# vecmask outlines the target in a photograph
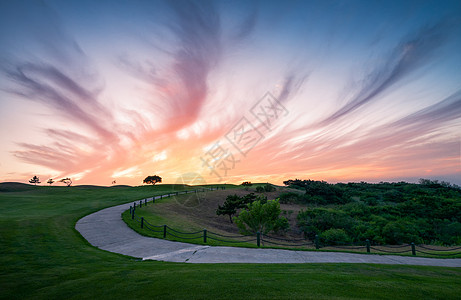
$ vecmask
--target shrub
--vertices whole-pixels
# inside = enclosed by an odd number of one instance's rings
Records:
[[[271,192],[276,190],[276,188],[272,185],[268,183],[267,182],[264,186],[264,191],[267,192]]]
[[[257,186],[256,188],[256,192],[259,193],[263,193],[264,192],[264,188],[261,186]]]
[[[413,242],[420,243],[421,241],[417,234],[417,230],[413,224],[405,220],[396,220],[398,221],[393,221],[384,226],[382,232],[382,236],[386,244],[404,244]]]
[[[287,230],[289,227],[287,219],[284,217],[280,217],[281,210],[280,205],[278,200],[270,200],[263,204],[259,199],[249,204],[247,209],[241,211],[238,217],[233,218],[241,234],[254,234],[258,232],[266,234],[272,231],[277,232],[281,230]]]
[[[300,212],[297,217],[298,226],[305,234],[309,239],[313,239],[316,234],[320,233],[333,228],[342,229],[349,233],[352,233],[356,221],[351,217],[343,211],[339,210],[322,208],[313,208]]]
[[[343,245],[350,244],[351,240],[347,233],[346,233],[344,229],[341,229],[333,228],[323,232],[320,236],[320,240],[322,244],[327,245]]]
[[[299,202],[301,197],[300,196],[299,194],[291,192],[287,192],[285,193],[281,193],[279,198],[280,203],[284,204],[293,203],[297,203]]]

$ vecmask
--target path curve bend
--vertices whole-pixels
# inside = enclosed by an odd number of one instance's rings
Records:
[[[358,263],[417,265],[451,267],[461,267],[461,259],[445,259],[384,255],[355,254],[351,253],[331,252],[299,251],[275,249],[265,249],[217,246],[206,246],[177,242],[142,236],[130,228],[122,219],[121,214],[128,209],[132,203],[128,203],[104,209],[86,216],[77,221],[75,229],[92,245],[101,249],[146,260],[154,260],[174,262],[201,263]],[[146,200],[151,202],[153,197]],[[161,197],[157,195],[156,199]]]

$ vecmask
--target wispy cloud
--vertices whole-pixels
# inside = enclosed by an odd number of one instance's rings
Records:
[[[29,62],[25,63],[19,63],[13,67],[4,70],[8,78],[12,80],[16,85],[12,88],[8,89],[8,92],[22,96],[27,99],[34,101],[39,101],[67,118],[71,119],[89,127],[101,136],[115,137],[115,135],[103,127],[101,120],[110,121],[112,117],[109,111],[99,104],[97,97],[98,91],[90,91],[84,88],[76,81],[51,64],[42,62],[34,63]]]
[[[364,78],[362,85],[352,98],[348,102],[322,121],[319,125],[325,126],[354,112],[368,103],[377,99],[385,92],[398,83],[406,79],[412,74],[419,76],[423,74],[414,74],[414,72],[431,63],[436,56],[436,51],[442,47],[448,36],[452,35],[455,31],[456,27],[452,27],[451,22],[444,21],[432,26],[426,26],[422,28],[415,34],[407,37],[399,43],[384,62],[383,65],[377,66]]]
[[[360,21],[347,16],[339,23],[330,16],[330,5],[307,5],[302,2],[292,6],[281,2],[268,5],[257,2],[236,7],[229,2],[179,0],[152,4],[141,2],[129,12],[143,18],[141,25],[131,26],[137,19],[124,11],[116,11],[118,22],[112,24],[119,35],[101,38],[91,33],[106,19],[90,20],[95,23],[74,25],[77,15],[72,15],[69,32],[54,10],[42,2],[33,4],[35,11],[22,4],[15,8],[27,23],[9,17],[6,28],[17,29],[14,22],[22,24],[29,51],[0,50],[0,88],[14,99],[21,97],[47,108],[47,117],[56,121],[48,128],[42,128],[43,142],[18,141],[12,155],[20,161],[49,168],[63,175],[80,174],[85,181],[101,182],[101,178],[121,176],[134,180],[146,172],[161,170],[169,174],[178,174],[189,167],[199,173],[200,157],[207,146],[223,138],[233,126],[269,90],[291,111],[272,131],[265,130],[264,138],[238,166],[233,178],[249,176],[263,180],[261,175],[278,178],[284,174],[311,174],[323,179],[357,176],[362,172],[373,172],[376,176],[408,170],[416,174],[429,165],[437,164],[439,170],[456,171],[460,144],[453,140],[454,130],[447,128],[461,119],[461,92],[458,87],[446,91],[450,96],[435,93],[415,108],[406,103],[406,84],[418,82],[443,56],[443,52],[460,30],[459,21],[443,21],[431,26],[423,26],[413,34],[401,36],[417,26],[407,26],[383,43],[389,51],[379,49],[373,59],[367,59],[371,53],[359,48],[374,38],[372,30],[356,31]],[[383,98],[393,115],[374,121],[370,117]],[[348,50],[361,67],[350,71],[359,80],[351,80],[341,68],[348,68]],[[128,46],[112,42],[127,35],[135,41]],[[153,6],[160,11],[153,14],[139,11]],[[356,32],[367,37],[362,40],[353,36]],[[348,42],[347,49],[334,49]],[[357,19],[361,18],[362,10],[356,9]],[[9,45],[16,45],[13,33]],[[302,9],[307,7],[312,8],[306,15]],[[105,3],[97,3],[102,8],[107,8]],[[142,36],[141,42],[132,36]],[[342,82],[347,87],[339,91]],[[333,16],[345,15],[334,11]]]
[[[91,64],[79,45],[71,36],[66,33],[53,10],[45,5],[37,4],[42,16],[49,18],[35,19],[28,25],[42,28],[46,31],[39,34],[35,45],[46,44],[39,57],[10,55],[2,58],[0,69],[8,83],[3,82],[2,89],[9,93],[46,106],[54,117],[64,119],[66,125],[62,128],[48,128],[42,130],[52,142],[42,145],[19,142],[20,150],[13,151],[13,155],[20,160],[31,164],[43,166],[65,173],[77,173],[91,169],[95,169],[98,164],[105,161],[118,147],[119,137],[112,112],[100,102],[100,94],[103,89],[102,82],[92,68]]]

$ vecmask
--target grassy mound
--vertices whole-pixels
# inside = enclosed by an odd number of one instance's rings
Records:
[[[9,192],[19,192],[33,190],[37,188],[36,186],[22,183],[10,182],[3,182],[5,183],[0,183],[0,192],[4,193]]]

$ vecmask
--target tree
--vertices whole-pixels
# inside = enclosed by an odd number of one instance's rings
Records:
[[[258,196],[257,200],[248,204],[248,208],[240,212],[239,216],[233,218],[241,234],[254,234],[258,232],[265,234],[272,231],[277,232],[281,230],[287,230],[289,226],[288,220],[284,217],[280,217],[281,210],[280,207],[279,200],[270,200],[265,203],[260,200],[261,196]]]
[[[328,203],[340,203],[344,202],[342,190],[337,186],[328,183],[324,181],[304,180],[297,179],[293,180],[292,179],[282,182],[287,186],[297,189],[305,190],[305,194],[311,197],[319,197],[321,198],[316,198],[325,204]]]
[[[249,187],[252,186],[252,183],[248,181],[244,182],[240,185],[244,186],[245,190],[248,191]]]
[[[233,215],[236,214],[238,209],[246,208],[249,203],[253,202],[256,198],[256,196],[252,193],[248,194],[243,197],[240,197],[236,194],[227,196],[226,200],[222,206],[219,205],[217,211],[216,209],[216,214],[219,215],[228,215],[231,223],[233,223],[232,218]]]
[[[147,176],[143,181],[143,183],[147,184],[151,184],[155,185],[156,183],[160,183],[162,182],[162,178],[160,176],[154,175],[152,176]]]
[[[68,187],[70,187],[72,183],[72,182],[71,178],[64,178],[58,181],[64,183],[65,183]]]
[[[29,180],[30,183],[36,185],[37,183],[39,184],[41,183],[38,176],[33,176],[33,178]]]
[[[228,215],[229,217],[230,222],[232,223],[232,216],[237,213],[237,209],[241,208],[242,202],[241,204],[241,199],[239,196],[235,195],[228,195],[223,205],[219,205],[217,211],[216,209],[216,213],[219,217],[219,215]]]
[[[54,180],[50,178],[47,182],[50,186],[54,183]]]
[[[276,188],[272,185],[268,183],[266,183],[266,184],[262,186],[258,186],[256,187],[256,191],[257,193],[272,192],[276,190]]]

